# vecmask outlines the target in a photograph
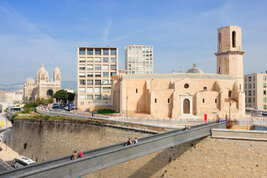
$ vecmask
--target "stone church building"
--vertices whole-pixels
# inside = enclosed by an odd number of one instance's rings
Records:
[[[217,58],[217,74],[205,73],[195,65],[185,73],[158,74],[136,75],[118,75],[113,77],[112,89],[113,93],[112,101],[114,110],[121,113],[123,115],[130,116],[147,115],[144,117],[177,119],[190,118],[203,118],[205,114],[209,119],[228,118],[230,112],[230,118],[239,118],[245,115],[245,95],[243,89],[243,54],[241,40],[241,28],[238,26],[226,26],[218,29],[218,48],[215,54]]]
[[[34,80],[35,79],[29,78],[27,79],[25,85],[24,83],[23,97],[23,101],[27,103],[28,102],[35,100],[33,99],[40,98],[47,99],[53,96],[55,92],[61,89],[61,73],[59,68],[57,66],[54,70],[53,77],[53,81],[49,81],[49,75],[45,68],[44,69],[44,65],[42,64],[36,75],[36,84]]]

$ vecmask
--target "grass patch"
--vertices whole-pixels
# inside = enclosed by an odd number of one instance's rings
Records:
[[[23,111],[21,113],[25,114],[29,113],[36,112],[36,108],[34,107],[24,107]]]
[[[97,114],[103,114],[104,115],[117,113],[113,110],[109,109],[104,109],[102,110],[97,110]]]

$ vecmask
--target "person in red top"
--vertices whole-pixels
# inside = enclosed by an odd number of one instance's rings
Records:
[[[81,150],[79,153],[79,157],[82,158],[83,156],[83,152]]]

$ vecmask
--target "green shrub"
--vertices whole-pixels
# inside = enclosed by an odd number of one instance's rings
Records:
[[[97,114],[111,114],[115,113],[115,111],[110,109],[104,109],[102,110],[97,110]]]
[[[45,120],[49,120],[50,116],[51,115],[45,115],[45,118],[44,116]]]
[[[14,113],[11,117],[10,120],[12,124],[14,123],[14,119],[18,116],[18,113]]]

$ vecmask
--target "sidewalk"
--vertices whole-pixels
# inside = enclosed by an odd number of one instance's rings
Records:
[[[180,120],[174,119],[163,119],[145,118],[138,118],[128,117],[109,115],[105,115],[95,114],[94,117],[102,117],[109,120],[116,121],[124,122],[128,123],[144,125],[158,127],[166,128],[171,129],[177,129],[184,128],[186,124],[192,126],[202,124],[204,123],[204,119],[178,119]],[[88,117],[92,117],[90,116],[92,115],[87,112],[76,111],[70,113],[74,113]]]
[[[12,126],[11,122],[7,119],[1,114],[0,115],[0,125],[2,121],[4,121],[4,125],[0,126],[0,141],[0,146],[2,149],[2,151],[0,151],[0,159],[1,159],[6,162],[7,161],[12,161],[14,158],[19,156],[19,154],[7,146],[3,141],[5,141],[10,133],[10,129],[7,128],[13,127]]]

